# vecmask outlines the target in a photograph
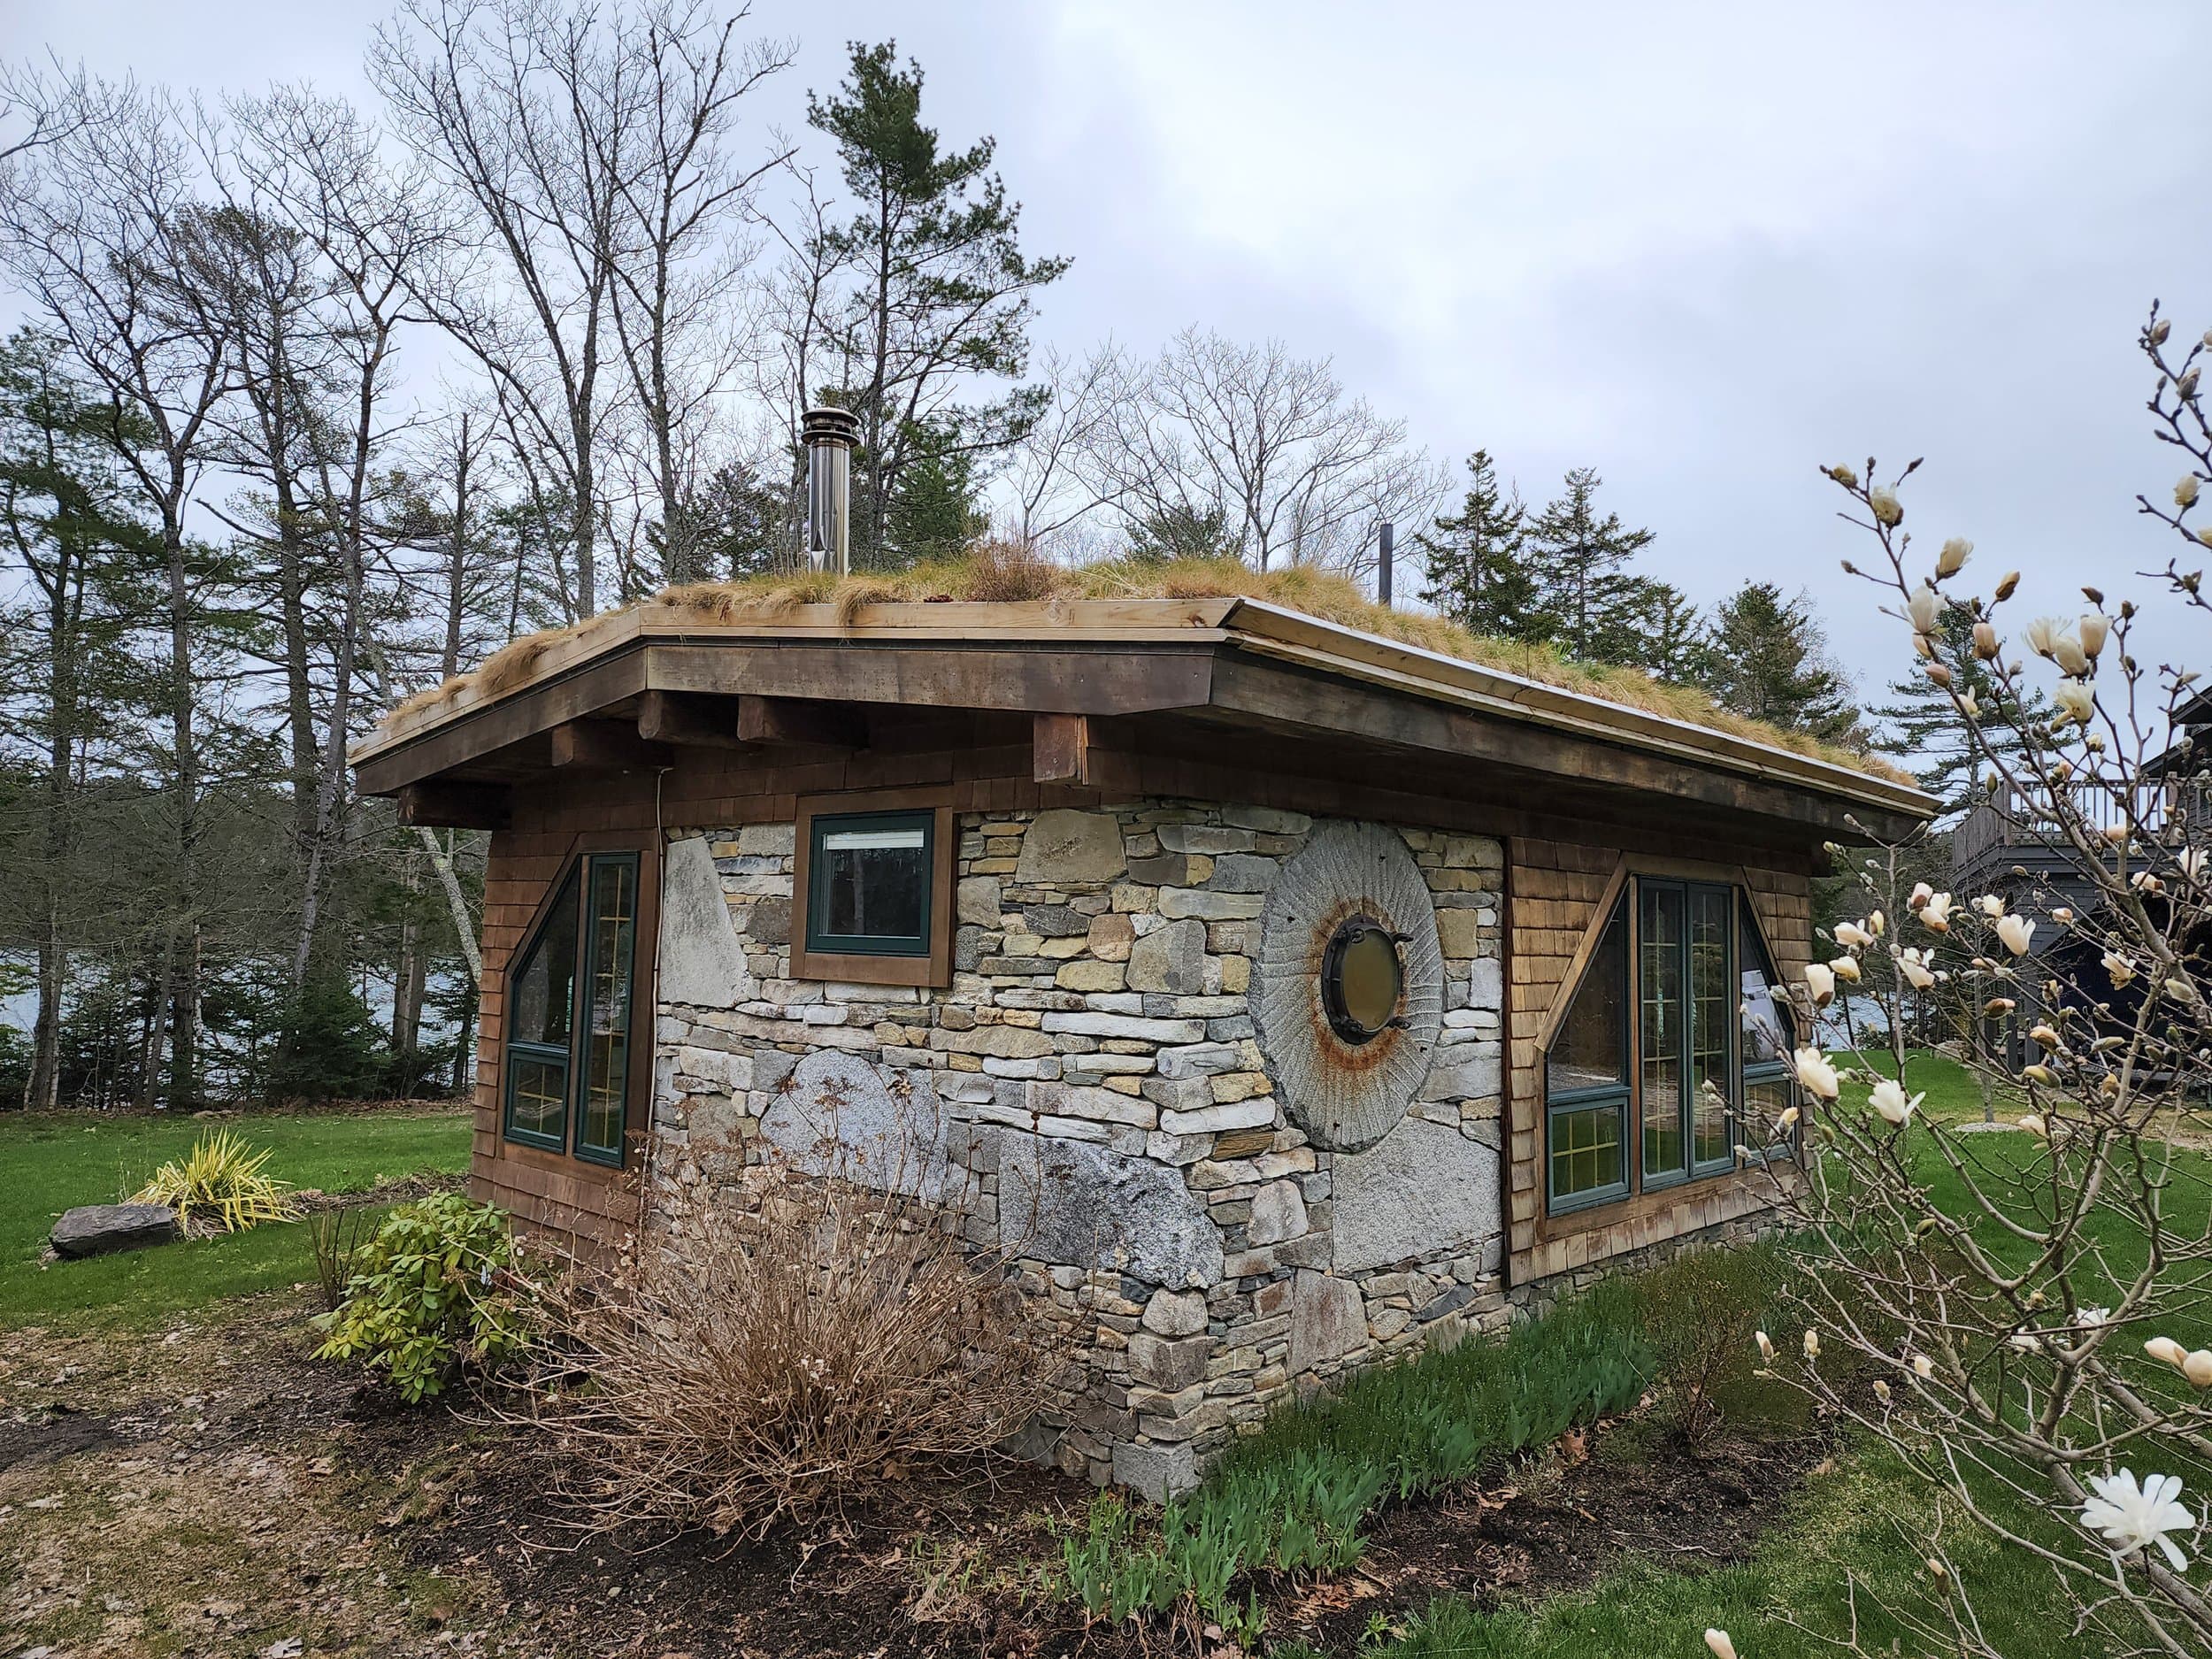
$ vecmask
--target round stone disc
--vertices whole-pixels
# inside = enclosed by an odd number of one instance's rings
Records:
[[[1286,863],[1266,897],[1248,997],[1265,1065],[1289,1118],[1321,1148],[1350,1152],[1372,1144],[1401,1122],[1428,1072],[1441,1023],[1444,968],[1430,889],[1398,833],[1379,826],[1332,821],[1317,826],[1304,847]],[[1404,984],[1398,1015],[1403,1023],[1363,1043],[1348,1042],[1332,1028],[1320,993],[1323,964],[1330,939],[1342,924],[1362,915],[1398,935]]]

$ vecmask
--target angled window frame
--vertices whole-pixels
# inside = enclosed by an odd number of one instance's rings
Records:
[[[625,833],[590,833],[575,837],[501,974],[500,1034],[496,1085],[501,1146],[618,1171],[627,1166],[631,1144],[639,1135],[651,1087],[651,1043],[637,1041],[641,1009],[649,1020],[654,1005],[653,941],[657,937],[659,858],[657,847]],[[595,1001],[591,975],[601,919],[595,901],[595,876],[607,869],[622,871],[629,879],[628,936],[624,971],[627,992],[620,1034],[625,1047],[618,1071],[623,1091],[618,1145],[587,1141],[583,1115]],[[518,1041],[512,1035],[516,987],[546,936],[560,922],[564,898],[573,909],[575,926],[566,1045]],[[562,1068],[562,1111],[557,1136],[517,1125],[514,1111],[518,1060]]]
[[[1635,1008],[1633,1004],[1635,933],[1630,892],[1624,887],[1592,929],[1593,949],[1574,975],[1573,986],[1562,1005],[1570,1010],[1594,974],[1606,967],[1601,959],[1605,938],[1616,925],[1623,930],[1623,947],[1617,964],[1622,1012],[1618,1070],[1615,1082],[1555,1091],[1549,1082],[1551,1048],[1560,1033],[1555,1032],[1542,1051],[1544,1187],[1548,1212],[1557,1215],[1612,1204],[1627,1197],[1632,1190],[1632,1165],[1639,1136],[1635,1113]],[[1617,1110],[1619,1180],[1562,1194],[1556,1188],[1557,1159],[1554,1156],[1555,1125],[1561,1116],[1609,1107]]]
[[[1701,865],[1645,871],[1624,854],[1594,911],[1539,1037],[1536,1070],[1543,1217],[1572,1217],[1650,1195],[1659,1196],[1797,1153],[1795,1136],[1746,1155],[1740,1148],[1749,1087],[1779,1083],[1788,1103],[1800,1099],[1786,1061],[1745,1065],[1740,997],[1747,937],[1758,946],[1762,979],[1773,989],[1785,1037],[1793,1041],[1796,1017],[1786,996],[1746,871]],[[1651,1173],[1645,1170],[1643,1139],[1643,894],[1655,888],[1681,892],[1679,1029],[1672,1045],[1682,1167]],[[1726,895],[1724,1028],[1727,1083],[1722,1156],[1696,1157],[1692,895]],[[1626,937],[1620,961],[1624,1053],[1621,1083],[1555,1091],[1551,1085],[1551,1056],[1591,973],[1601,969],[1607,932],[1617,923]],[[1555,1129],[1562,1116],[1594,1106],[1618,1106],[1622,1123],[1621,1180],[1603,1187],[1562,1194],[1555,1189]]]

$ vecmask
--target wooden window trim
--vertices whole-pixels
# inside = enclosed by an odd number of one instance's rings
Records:
[[[953,873],[957,852],[957,834],[949,788],[933,786],[800,797],[795,812],[795,855],[790,972],[793,978],[861,984],[942,987],[951,984],[954,910]],[[933,810],[930,930],[927,955],[904,956],[820,952],[809,949],[813,827],[817,817]]]
[[[657,1017],[657,971],[662,850],[658,836],[642,840],[635,831],[582,832],[572,837],[557,872],[539,898],[520,936],[523,945],[510,955],[501,972],[499,1064],[495,1104],[498,1129],[495,1157],[587,1179],[614,1179],[630,1166],[650,1126],[655,1042],[637,1041],[640,1030],[653,1031]],[[631,980],[630,1039],[621,1156],[577,1154],[575,1095],[580,1068],[571,1050],[569,1099],[562,1148],[516,1138],[508,1133],[507,1104],[511,1079],[510,1028],[512,975],[545,923],[571,870],[580,871],[579,905],[589,903],[580,868],[588,855],[627,852],[637,858],[637,916]],[[580,928],[580,982],[575,995],[581,1002],[581,959],[587,929]]]

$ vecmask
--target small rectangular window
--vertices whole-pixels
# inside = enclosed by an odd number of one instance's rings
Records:
[[[811,820],[806,917],[806,949],[819,954],[925,957],[930,956],[934,860],[935,811],[926,809],[899,812],[818,815]]]

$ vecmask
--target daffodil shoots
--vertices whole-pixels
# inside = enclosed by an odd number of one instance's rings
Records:
[[[1842,920],[1831,925],[1835,950],[1796,970],[1798,1159],[1767,1171],[1795,1247],[1787,1291],[1805,1334],[1802,1354],[1761,1355],[1831,1416],[1884,1441],[1938,1493],[1947,1524],[1992,1536],[2031,1572],[2048,1571],[2070,1599],[2081,1651],[2212,1655],[2212,1590],[2192,1568],[2212,1463],[2212,750],[2190,726],[2212,726],[2212,691],[2186,664],[2212,662],[2212,595],[2201,590],[2203,481],[2212,480],[2212,419],[2197,386],[2212,335],[2177,334],[2154,311],[2142,332],[2154,432],[2186,465],[2177,486],[2146,479],[2131,516],[2134,535],[2169,538],[2170,557],[2139,545],[2096,554],[2094,586],[2071,589],[2011,573],[1978,588],[1965,537],[1916,550],[1906,499],[1918,467],[1821,468],[1865,541],[1848,567],[1894,627],[1892,671],[1916,664],[1952,711],[1939,739],[1982,783],[1962,811],[1917,841],[1840,853]],[[1853,1583],[1906,1629],[1902,1649],[1998,1657],[1972,1601],[1999,1578],[1945,1564],[1952,1536],[1910,1585]],[[1932,1069],[1963,1064],[1982,1089],[1979,1111],[1932,1087]],[[2122,571],[2144,572],[2131,593],[2105,592]]]

